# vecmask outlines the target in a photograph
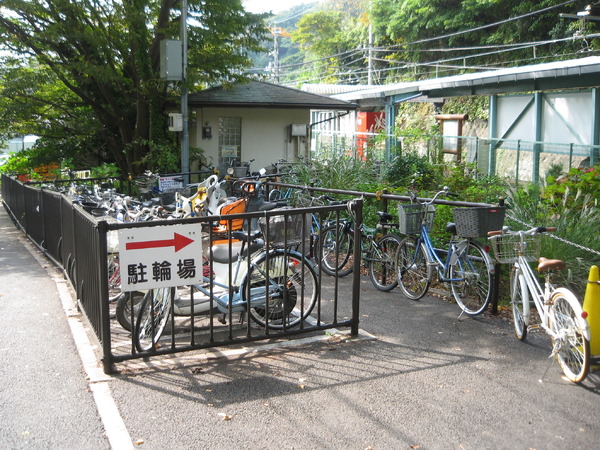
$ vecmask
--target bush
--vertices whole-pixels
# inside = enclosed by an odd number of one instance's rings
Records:
[[[436,175],[438,174],[434,167],[425,156],[421,156],[415,153],[405,153],[395,157],[387,167],[384,172],[383,179],[392,186],[399,187],[406,187],[413,186],[418,189],[430,189],[437,184],[439,180]]]
[[[574,193],[578,196],[586,195],[590,195],[593,200],[600,203],[600,165],[588,168],[572,168],[565,176],[549,176],[547,179],[547,186],[544,193],[544,198],[549,199],[553,197],[571,202],[576,200]]]
[[[556,285],[565,285],[582,298],[591,265],[600,265],[600,234],[596,232],[600,222],[599,193],[592,188],[599,181],[586,175],[593,172],[588,169],[580,170],[570,171],[567,178],[557,180],[549,179],[550,184],[542,191],[540,187],[526,186],[510,192],[510,216],[514,219],[508,221],[512,229],[525,229],[535,226],[551,226],[557,228],[556,232],[544,237],[542,243],[542,255],[549,258],[557,258],[566,262],[568,270],[555,278]]]

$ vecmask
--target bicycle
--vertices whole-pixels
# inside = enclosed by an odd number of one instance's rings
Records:
[[[361,257],[368,269],[369,276],[373,284],[377,289],[385,292],[390,291],[396,287],[398,283],[396,272],[397,253],[402,237],[392,233],[386,233],[386,229],[397,228],[397,224],[387,222],[393,219],[392,215],[383,211],[378,211],[378,221],[375,227],[367,227],[364,223],[359,226],[359,231],[361,239]],[[320,233],[317,253],[322,270],[328,275],[342,277],[348,275],[353,271],[353,267],[351,255],[354,248],[354,228],[352,220],[344,220],[323,228]]]
[[[574,383],[580,383],[587,375],[590,363],[590,330],[585,317],[587,316],[574,294],[564,287],[555,287],[551,282],[552,272],[559,270],[564,270],[566,265],[562,260],[539,258],[542,233],[556,230],[549,227],[537,227],[524,231],[512,231],[505,227],[502,231],[493,231],[489,233],[496,260],[503,264],[512,264],[510,278],[511,304],[514,321],[515,334],[521,341],[526,338],[528,330],[541,327],[552,339],[552,351],[550,356],[557,359],[565,376]],[[544,275],[544,284],[543,288],[529,263],[538,260],[537,272]],[[532,299],[539,317],[539,323],[530,325]]]
[[[433,245],[429,233],[433,223],[436,208],[433,204],[438,197],[444,195],[453,195],[446,186],[430,200],[399,206],[400,231],[409,236],[402,240],[398,254],[398,279],[401,290],[409,299],[418,300],[428,292],[435,271],[440,282],[449,283],[454,298],[461,309],[461,315],[465,313],[472,316],[480,314],[488,307],[491,297],[492,276],[494,272],[493,261],[483,246],[471,237],[457,238],[456,223],[448,223],[446,229],[453,236],[449,243],[445,260],[441,259]]]
[[[279,330],[295,327],[305,321],[315,306],[319,289],[314,264],[305,256],[281,244],[291,244],[290,231],[301,229],[301,215],[272,216],[270,221],[259,220],[261,231],[257,232],[232,231],[230,235],[232,239],[211,244],[203,266],[203,284],[190,286],[190,296],[179,295],[182,289],[161,288],[148,291],[141,303],[134,334],[134,344],[139,351],[148,351],[155,349],[172,312],[174,316],[192,316],[219,312],[225,315],[235,313],[248,314],[253,321],[264,328]],[[271,246],[267,248],[261,236],[266,237]]]

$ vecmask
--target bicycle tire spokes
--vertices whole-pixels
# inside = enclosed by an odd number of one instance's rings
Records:
[[[561,290],[557,290],[552,296],[550,314],[550,324],[553,347],[552,354],[558,361],[566,377],[571,381],[577,383],[581,382],[587,375],[589,368],[590,349],[589,342],[584,336],[581,321],[579,304],[575,298],[570,298],[566,293]]]
[[[450,266],[449,271],[450,282],[453,295],[457,303],[465,314],[472,315],[477,315],[483,313],[487,307],[491,298],[491,292],[492,276],[488,269],[487,261],[484,249],[474,242],[468,241],[465,247],[458,256],[455,263]]]
[[[402,240],[398,253],[398,280],[402,291],[410,299],[417,300],[423,297],[428,290],[432,276],[431,267],[428,263],[428,259],[426,255],[424,246],[419,239],[409,237]]]

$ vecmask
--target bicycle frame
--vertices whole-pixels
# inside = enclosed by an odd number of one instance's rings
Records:
[[[551,305],[550,301],[556,288],[550,282],[547,275],[545,275],[545,280],[543,288],[525,257],[519,256],[517,261],[513,265],[515,272],[512,289],[511,301],[514,301],[517,293],[519,274],[523,275],[527,288],[523,295],[528,297],[523,299],[523,320],[526,327],[531,328],[529,324],[530,314],[530,301],[529,296],[532,296],[536,308],[540,317],[540,325],[547,334],[554,338],[558,337],[553,331],[550,326],[550,309]],[[587,340],[591,340],[591,333],[589,327],[582,330],[584,336]]]
[[[441,282],[459,281],[463,278],[449,278],[448,273],[450,266],[455,264],[457,259],[462,273],[462,264],[458,258],[458,257],[466,247],[468,240],[464,239],[456,243],[451,241],[449,245],[445,261],[440,258],[437,253],[430,238],[426,225],[422,223],[420,235],[417,240],[417,245],[424,245],[428,266],[435,268]]]
[[[544,299],[550,298],[551,290],[551,284],[546,280],[543,288],[530,266],[527,260],[523,256],[519,256],[516,262],[513,264],[514,272],[511,301],[514,301],[520,286],[516,286],[519,281],[519,275],[523,275],[527,290],[522,293],[528,297],[523,299],[523,318],[525,326],[529,326],[530,312],[531,312],[529,296],[532,296],[535,305],[541,320],[540,326],[549,334],[553,334],[548,325],[549,313],[549,305]]]
[[[174,299],[175,315],[192,315],[192,306],[195,314],[199,314],[210,311],[209,302],[214,301],[220,312],[224,313],[245,311],[248,305],[243,298],[240,287],[246,276],[252,269],[256,269],[255,261],[264,253],[270,251],[262,248],[247,257],[242,256],[242,250],[240,250],[235,260],[223,263],[213,261],[212,266],[214,277],[203,276],[203,282],[209,285],[208,288],[200,284],[193,285],[193,289],[204,294],[196,304],[193,293],[189,304],[181,304],[181,298],[177,293]],[[251,307],[261,306],[267,301],[268,295],[264,287],[250,289]],[[270,272],[270,278],[263,274],[269,281],[274,275]],[[289,251],[288,253],[298,256],[295,252]],[[231,268],[231,280],[228,279]]]

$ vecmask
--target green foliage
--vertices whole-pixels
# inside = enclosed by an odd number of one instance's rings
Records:
[[[20,152],[18,153],[12,153],[8,159],[7,159],[6,163],[0,166],[0,173],[11,174],[28,174],[31,169],[27,156]]]
[[[469,119],[470,121],[479,120],[489,120],[489,96],[469,96],[467,97],[453,97],[445,99],[442,109],[442,114],[468,114]]]
[[[100,166],[93,167],[90,174],[91,178],[115,178],[121,176],[121,172],[114,162],[108,164],[104,164]]]
[[[463,1],[431,0],[425,3],[419,0],[378,0],[373,3],[371,15],[374,31],[380,45],[396,45],[398,53],[385,55],[386,59],[414,63],[414,72],[408,74],[413,78],[429,78],[448,75],[448,69],[436,66],[435,76],[427,72],[430,66],[426,63],[440,60],[439,51],[444,50],[444,61],[459,60],[467,72],[480,65],[503,64],[530,58],[530,48],[494,53],[482,52],[477,56],[465,58],[465,51],[453,51],[453,48],[521,42],[532,42],[556,38],[570,37],[574,34],[559,17],[559,13],[573,13],[573,6],[564,4],[559,8],[553,0],[529,1],[511,0]],[[557,51],[568,55],[574,50],[570,44],[559,48],[548,46],[536,47],[537,58],[548,56],[555,60]],[[556,7],[543,13],[528,16],[491,27],[486,26],[498,22],[499,18],[517,17],[550,6]],[[481,27],[466,34],[460,31]],[[405,69],[397,77],[407,77]],[[448,36],[443,39],[435,39],[440,36]]]
[[[66,2],[61,0],[11,0],[3,3],[3,12],[0,16],[0,49],[10,50],[3,54],[3,70],[0,74],[0,109],[5,112],[0,118],[0,136],[19,134],[36,134],[57,142],[46,146],[59,148],[62,141],[69,140],[71,150],[88,144],[88,153],[96,153],[96,163],[108,160],[117,164],[124,173],[140,173],[146,168],[140,162],[151,149],[151,144],[165,145],[169,142],[166,129],[166,106],[179,96],[180,84],[175,87],[159,77],[160,40],[180,38],[180,19],[177,3],[172,1],[148,0],[107,1],[99,9],[97,1],[87,0]],[[244,69],[252,65],[248,52],[262,50],[258,42],[267,32],[263,19],[266,15],[246,14],[240,0],[189,0],[188,61],[188,84],[190,89],[227,80],[233,82],[248,78]],[[163,159],[152,155],[151,159],[157,159],[167,166]]]
[[[600,257],[597,253],[600,249],[600,233],[597,232],[600,221],[600,213],[598,193],[597,167],[589,169],[575,169],[565,178],[554,179],[550,177],[545,189],[531,185],[510,190],[509,194],[510,216],[517,220],[509,219],[506,223],[513,229],[525,229],[535,226],[545,226],[556,227],[556,231],[550,235],[543,236],[542,256],[564,260],[567,264],[568,270],[556,279],[557,283],[566,285],[581,297],[585,288],[590,265],[600,265]]]
[[[547,177],[547,186],[544,193],[544,197],[548,199],[552,197],[556,199],[567,199],[567,202],[576,201],[580,196],[590,195],[593,200],[600,201],[600,165],[589,168],[573,168],[563,177],[555,174]]]
[[[403,145],[406,146],[420,140],[426,135],[435,134],[440,130],[434,118],[435,114],[434,108],[431,103],[413,103],[405,102],[398,105],[395,127],[397,134],[403,137]]]
[[[150,142],[149,145],[150,151],[143,157],[141,162],[153,172],[162,173],[176,173],[180,171],[180,151],[174,144],[159,144]]]
[[[407,187],[412,186],[418,189],[430,189],[436,182],[438,174],[434,167],[429,161],[427,157],[411,152],[404,152],[393,159],[386,167],[383,177],[385,181],[394,187]]]
[[[442,180],[444,186],[448,186],[451,192],[455,193],[460,195],[461,200],[473,202],[497,204],[500,198],[504,199],[506,196],[507,183],[498,177],[479,174],[475,163],[455,163],[447,164]]]
[[[590,194],[581,196],[574,195],[557,205],[549,206],[545,225],[556,227],[557,231],[548,237],[544,237],[542,249],[542,256],[561,259],[567,262],[568,271],[560,274],[562,278],[557,284],[564,283],[572,290],[581,295],[585,289],[587,276],[591,265],[600,265],[600,255],[589,252],[573,244],[600,251],[600,233],[598,233],[598,225],[600,221],[600,209],[597,201],[593,201]],[[564,240],[552,239],[553,235]]]

